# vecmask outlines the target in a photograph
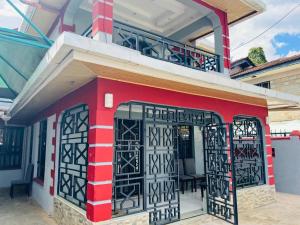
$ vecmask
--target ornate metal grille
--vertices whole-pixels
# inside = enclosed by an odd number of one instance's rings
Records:
[[[264,155],[262,139],[262,129],[260,123],[257,119],[253,118],[249,118],[235,117],[233,124],[233,147],[234,151],[235,163],[236,177],[237,187],[243,187],[257,185],[265,184],[265,178]]]
[[[0,127],[0,170],[7,170],[20,169],[22,164],[23,141],[24,128],[20,127]]]
[[[180,119],[175,115],[179,115],[176,109],[156,107],[157,106],[147,106],[143,109],[145,110],[144,116],[145,138],[144,136],[146,165],[145,168],[145,181],[146,207],[149,211],[150,223],[155,224],[165,224],[174,221],[179,220],[180,216],[179,203],[179,190],[178,167],[178,148],[176,119]]]
[[[215,71],[219,72],[220,69],[219,66],[220,61],[219,56],[191,46],[177,42],[161,36],[120,22],[114,21],[113,39],[114,43],[130,48],[140,51],[144,55],[154,58],[170,62],[195,69],[205,71]]]
[[[182,109],[171,107],[139,103],[129,103],[120,107],[116,114],[115,123],[115,136],[114,169],[113,208],[114,212],[117,216],[144,211],[149,211],[149,219],[151,224],[166,224],[180,219],[179,190],[178,157],[178,126],[203,126],[209,123],[219,123],[220,119],[214,113],[194,110]]]
[[[237,213],[236,194],[235,181],[233,165],[230,160],[232,152],[228,146],[228,139],[226,125],[209,125],[205,127],[204,126],[203,135],[205,158],[205,168],[207,179],[208,190],[207,197],[207,205],[208,213],[224,220],[230,223],[234,224],[238,223]]]
[[[143,210],[143,188],[144,182],[143,155],[142,126],[142,121],[137,120],[117,119],[115,121],[115,140],[114,163],[114,172],[113,205],[115,214],[129,214]]]
[[[86,105],[81,105],[70,109],[65,112],[62,117],[60,139],[59,169],[58,180],[58,195],[78,206],[85,209],[86,199],[86,186],[87,162],[88,140],[89,116],[88,109]]]

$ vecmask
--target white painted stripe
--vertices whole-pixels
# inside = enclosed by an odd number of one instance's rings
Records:
[[[103,166],[112,165],[112,162],[92,162],[94,163],[91,162],[89,163],[88,164],[88,165],[93,166]]]
[[[112,180],[106,180],[108,181],[104,181],[96,182],[88,181],[88,183],[95,186],[95,185],[99,185],[112,184]]]
[[[98,15],[94,18],[93,22],[95,22],[95,20],[97,20],[99,18],[112,21],[113,19],[111,17],[107,17],[102,15]]]
[[[111,143],[105,143],[101,144],[100,143],[96,144],[89,144],[89,147],[113,147],[113,144]]]
[[[223,45],[223,48],[226,48],[230,50],[231,48],[228,46]]]
[[[274,177],[274,175],[270,175],[267,177],[272,178]]]
[[[230,37],[228,35],[222,34],[222,36],[227,38],[230,39]]]
[[[267,137],[272,136],[269,134],[264,135]]]
[[[89,200],[86,202],[92,205],[99,205],[111,203],[111,200],[96,201],[91,201]]]
[[[110,5],[112,6],[113,4],[114,3],[110,2],[103,0],[95,0],[95,2],[100,2],[105,4]],[[95,3],[94,2],[94,4],[95,4]]]
[[[113,128],[113,126],[103,125],[93,125],[95,126],[91,126],[90,129],[107,129],[112,130]]]
[[[272,163],[271,165],[268,165],[268,167],[273,167]]]
[[[274,157],[270,154],[268,154],[267,157]]]
[[[272,145],[270,144],[265,145],[268,147],[269,147]]]

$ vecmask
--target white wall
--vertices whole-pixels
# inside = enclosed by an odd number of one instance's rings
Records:
[[[200,127],[196,126],[194,128],[194,147],[195,155],[196,173],[199,174],[204,174],[204,155],[203,138],[203,134],[201,129],[200,131]]]
[[[32,194],[33,197],[38,203],[48,214],[52,214],[53,210],[53,197],[50,193],[50,188],[52,185],[53,180],[51,177],[51,171],[54,167],[54,162],[52,162],[51,157],[52,153],[54,152],[54,148],[52,144],[52,139],[55,135],[55,130],[53,130],[53,124],[55,121],[55,115],[53,115],[47,118],[47,135],[46,146],[45,169],[44,181],[43,185],[36,182],[33,183],[33,187]],[[38,176],[37,175],[37,164],[38,156],[39,134],[39,129],[40,123],[38,122],[34,124],[33,149],[33,162],[35,167],[34,170],[34,177]]]
[[[292,136],[290,140],[272,140],[272,146],[275,150],[274,166],[275,182],[276,191],[300,195],[300,139],[296,136]]]

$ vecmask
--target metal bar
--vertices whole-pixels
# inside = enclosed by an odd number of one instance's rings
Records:
[[[229,128],[230,148],[230,153],[232,168],[232,190],[233,194],[234,216],[234,225],[238,225],[238,213],[237,202],[236,185],[236,179],[235,162],[235,156],[233,152],[234,147],[233,140],[233,126],[231,123],[228,128]]]
[[[47,45],[40,43],[32,41],[27,40],[23,40],[19,38],[12,37],[5,35],[0,34],[0,39],[6,41],[18,42],[18,43],[28,46],[41,48],[45,48],[47,49],[51,47],[48,45]]]
[[[39,34],[46,43],[47,44],[50,46],[52,45],[52,42],[40,29],[33,23],[13,4],[11,0],[6,0],[14,9],[19,15],[21,15],[24,20]]]
[[[4,78],[2,74],[0,74],[0,76],[5,84],[8,88],[8,89],[12,91],[15,96],[19,95],[18,94],[15,90],[13,90]]]
[[[26,76],[25,78],[25,75],[24,75],[13,65],[6,59],[0,54],[0,59],[1,59],[10,67],[18,74],[24,79],[27,81],[28,80]]]

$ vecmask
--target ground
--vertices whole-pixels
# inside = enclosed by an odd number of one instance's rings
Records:
[[[239,224],[242,225],[300,225],[300,196],[278,193],[276,195],[277,202],[269,205],[245,212],[239,214]],[[0,225],[57,225],[52,218],[47,215],[32,199],[19,195],[12,199],[9,198],[7,190],[0,190]],[[208,220],[206,225],[229,225],[222,221]],[[187,219],[186,221],[181,221],[181,224],[189,224]],[[193,222],[193,225],[198,223]],[[202,222],[201,225],[205,225]]]
[[[16,195],[14,199],[10,199],[8,189],[0,189],[0,225],[57,225],[52,218],[49,217],[32,199],[18,193]]]

